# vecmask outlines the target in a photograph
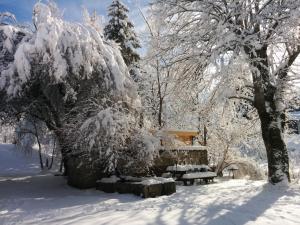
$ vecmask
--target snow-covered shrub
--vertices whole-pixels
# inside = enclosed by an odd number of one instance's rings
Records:
[[[237,178],[247,178],[253,180],[261,180],[265,178],[265,175],[263,169],[254,161],[250,159],[243,158],[239,158],[232,162],[232,164],[230,164],[224,169],[226,170],[232,165],[233,165],[237,166],[237,170],[234,171],[234,177]]]
[[[120,173],[129,175],[133,174],[139,176],[137,175],[142,175],[149,174],[149,169],[153,164],[154,159],[158,156],[158,150],[160,146],[158,141],[152,134],[145,130],[142,132],[136,129],[137,130],[133,130],[133,135],[129,141],[129,146],[125,149],[121,149],[120,156],[121,156],[118,165],[117,163],[117,168]],[[125,150],[125,154],[121,152]]]
[[[78,110],[75,117],[70,118],[66,126],[66,133],[69,145],[73,145],[73,150],[71,154],[88,154],[92,158],[96,156],[97,160],[94,160],[95,166],[103,173],[107,173],[118,172],[124,174],[133,174],[146,173],[156,154],[158,147],[157,139],[145,130],[139,128],[137,121],[139,113],[128,106],[123,101],[112,103],[105,98],[98,101],[86,101],[77,108],[72,110]],[[88,114],[83,113],[88,111]]]

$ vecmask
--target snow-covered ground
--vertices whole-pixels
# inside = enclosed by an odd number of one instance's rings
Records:
[[[9,158],[8,149],[12,149],[12,145],[0,145],[0,154],[1,176],[0,183],[0,224],[6,225],[19,224],[67,225],[76,224],[84,225],[115,224],[152,224],[165,225],[170,224],[174,225],[178,224],[183,225],[187,224],[220,225],[234,224],[238,225],[251,224],[278,224],[283,225],[300,224],[300,186],[294,184],[289,187],[274,187],[262,181],[232,180],[217,180],[214,184],[189,186],[177,186],[177,193],[170,196],[148,199],[142,199],[133,195],[108,194],[94,190],[78,190],[67,186],[63,177],[56,177],[50,174],[39,174],[37,167],[35,171],[29,159],[27,167],[22,164],[22,171],[18,169],[19,163],[8,163],[8,159],[17,162],[22,158],[20,154],[16,154],[14,158]],[[2,176],[9,172],[9,176]],[[14,171],[13,175],[8,171]]]
[[[37,174],[40,172],[40,168],[38,155],[37,151],[33,151],[25,153],[20,149],[16,149],[15,145],[7,144],[0,144],[0,177],[6,176],[5,177],[20,175],[28,175]]]

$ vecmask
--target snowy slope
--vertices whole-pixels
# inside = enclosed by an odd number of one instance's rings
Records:
[[[275,187],[262,181],[230,180],[220,180],[210,185],[182,186],[177,186],[177,193],[170,196],[164,196],[159,198],[143,199],[133,195],[108,194],[94,190],[78,190],[67,186],[64,178],[50,175],[38,175],[25,176],[15,174],[16,177],[4,178],[0,179],[0,224],[11,225],[21,224],[27,225],[31,224],[56,225],[99,225],[103,224],[110,225],[128,224],[133,225],[149,224],[162,225],[185,225],[189,224],[220,225],[236,224],[237,225],[264,224],[286,225],[299,224],[300,204],[300,186],[295,184],[288,187]],[[0,160],[0,165],[7,159],[16,160],[8,155],[2,158],[11,146],[0,146],[7,147],[7,151],[3,151]],[[31,171],[30,161],[26,170]]]

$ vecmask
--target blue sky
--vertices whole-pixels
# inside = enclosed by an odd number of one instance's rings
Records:
[[[86,7],[90,12],[95,10],[101,15],[106,16],[106,10],[112,0],[55,0],[59,7],[64,13],[64,19],[72,21],[80,21],[82,17],[82,6]],[[32,11],[33,7],[37,0],[0,0],[0,12],[10,12],[14,14],[19,22],[31,22]],[[138,7],[143,8],[147,5],[148,0],[122,0],[128,7],[130,11],[130,18],[136,26],[142,26],[143,21],[138,11]]]
[[[113,0],[55,0],[58,6],[63,12],[63,16],[65,20],[72,21],[82,21],[82,6],[86,7],[92,13],[95,9],[99,15],[106,17],[107,12],[107,8]],[[0,12],[9,12],[15,14],[16,18],[19,23],[32,23],[32,11],[34,4],[39,0],[0,0]],[[137,51],[142,55],[145,53],[145,49],[146,43],[143,37],[143,33],[145,32],[145,23],[140,13],[138,8],[145,9],[149,1],[150,0],[120,0],[128,6],[130,12],[129,15],[130,20],[134,23],[136,32],[139,38],[142,43],[142,48]],[[47,0],[43,0],[40,2],[47,2]],[[102,21],[105,22],[105,19]]]

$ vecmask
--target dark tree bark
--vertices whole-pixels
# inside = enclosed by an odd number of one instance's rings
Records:
[[[37,140],[38,146],[39,152],[38,150],[39,154],[39,157],[41,170],[45,169],[44,168],[44,165],[42,155],[42,149],[40,141],[39,136],[36,125],[35,120],[33,123],[35,131],[36,140]]]
[[[59,130],[56,130],[54,131],[57,137],[59,145],[60,145],[61,157],[62,155],[61,170],[63,166],[64,169],[63,174],[65,175],[63,176],[68,176],[69,171],[68,168],[68,154],[71,152],[69,148],[67,147],[69,146],[65,138],[64,137],[63,133]]]
[[[281,106],[283,104],[282,91],[279,87],[271,84],[267,53],[267,46],[252,54],[251,50],[246,48],[251,64],[254,68],[253,72],[252,72],[254,88],[254,106],[257,110],[261,123],[262,137],[266,148],[268,164],[268,173],[269,181],[274,184],[282,181],[287,178],[290,182],[289,167],[289,160],[287,148],[283,138],[285,113],[284,110]],[[284,71],[285,75],[287,75],[287,70]],[[283,79],[282,82],[286,82]]]
[[[262,135],[264,142],[267,154],[268,166],[268,176],[271,183],[277,183],[285,179],[285,176],[290,182],[289,167],[289,160],[287,148],[285,143],[283,139],[283,128],[281,122],[281,115],[284,112],[270,112],[259,110],[258,109],[258,113],[260,118]]]
[[[158,113],[158,122],[159,128],[162,128],[163,124],[162,120],[163,108],[163,99],[161,87],[160,74],[159,66],[159,62],[160,61],[156,60],[156,73],[157,77],[158,91],[159,104]]]

